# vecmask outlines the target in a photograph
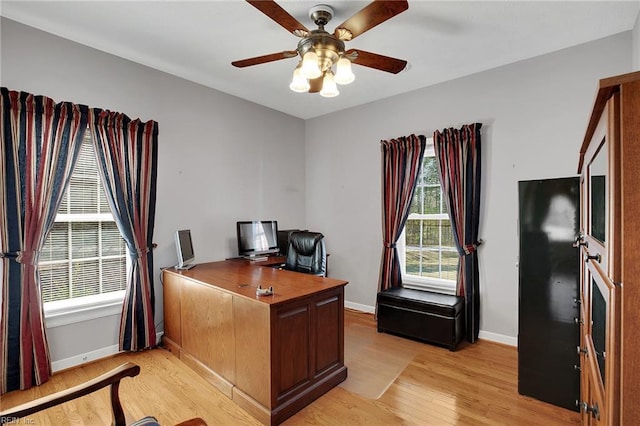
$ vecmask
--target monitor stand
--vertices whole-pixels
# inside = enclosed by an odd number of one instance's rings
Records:
[[[176,265],[174,268],[177,270],[188,270],[196,266],[194,265],[196,264],[187,264],[180,266]]]
[[[253,262],[258,261],[263,261],[268,260],[269,256],[265,255],[245,255],[247,256],[242,256],[246,259]]]

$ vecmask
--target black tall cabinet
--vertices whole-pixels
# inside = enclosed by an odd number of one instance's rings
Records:
[[[579,231],[579,177],[526,181],[519,182],[519,318],[518,343],[518,387],[519,393],[556,405],[577,411],[576,404],[580,394],[579,357],[576,349],[579,345],[579,253],[572,243]]]

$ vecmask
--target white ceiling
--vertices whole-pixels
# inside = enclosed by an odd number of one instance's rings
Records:
[[[148,66],[304,119],[310,118],[377,100],[632,29],[640,7],[639,1],[616,2],[612,1],[563,2],[523,1],[410,1],[408,10],[346,43],[347,49],[355,48],[407,60],[411,67],[397,75],[354,65],[355,83],[339,87],[341,94],[335,98],[324,98],[316,94],[296,94],[287,88],[298,59],[287,59],[242,69],[231,66],[232,61],[296,48],[298,39],[243,0],[211,1],[20,1],[0,0],[0,14],[8,18]],[[319,3],[330,4],[336,15],[327,26],[328,32],[367,5],[369,1],[301,0],[278,0],[281,6],[309,29],[316,29],[308,16],[309,8]]]

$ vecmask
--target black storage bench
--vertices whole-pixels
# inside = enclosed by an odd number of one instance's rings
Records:
[[[386,332],[444,346],[453,351],[461,340],[464,332],[464,301],[463,297],[405,288],[392,288],[377,294],[377,324],[378,332]]]

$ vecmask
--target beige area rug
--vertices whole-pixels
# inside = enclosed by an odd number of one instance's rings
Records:
[[[379,399],[387,389],[417,354],[423,344],[410,340],[379,332],[374,328],[354,323],[346,326],[344,335],[345,341],[344,360],[348,370],[348,378],[338,386],[368,399]]]

